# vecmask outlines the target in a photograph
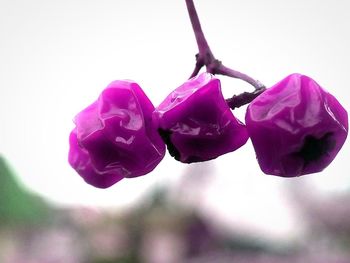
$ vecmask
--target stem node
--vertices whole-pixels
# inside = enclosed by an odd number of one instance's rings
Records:
[[[227,101],[233,105],[233,109],[239,107],[250,102],[250,98],[254,98],[265,90],[265,86],[260,82],[256,80],[245,74],[227,67],[222,64],[221,61],[215,58],[210,48],[203,32],[201,26],[199,19],[193,0],[185,0],[186,2],[187,8],[196,40],[199,52],[196,56],[196,63],[195,68],[192,73],[190,77],[191,78],[197,75],[203,66],[207,66],[206,67],[207,72],[214,74],[218,74],[240,79],[252,85],[255,89],[255,91],[251,93],[246,92],[227,100]]]

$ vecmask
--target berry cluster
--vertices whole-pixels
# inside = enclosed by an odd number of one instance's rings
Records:
[[[129,80],[114,81],[103,91],[97,100],[74,117],[76,126],[70,134],[69,163],[87,183],[100,188],[106,188],[125,178],[137,177],[149,173],[158,165],[165,155],[165,145],[172,156],[177,160],[184,163],[203,162],[236,150],[245,144],[250,137],[254,147],[259,165],[264,173],[277,176],[292,177],[318,172],[322,170],[330,164],[340,150],[346,139],[348,131],[348,119],[347,112],[336,99],[309,77],[299,74],[292,74],[268,89],[259,82],[240,72],[227,68],[215,59],[204,37],[192,0],[186,0],[187,6],[199,48],[196,66],[189,80],[170,93],[156,109],[138,84]],[[221,92],[220,80],[213,75],[220,74],[241,79],[255,86],[255,91],[251,93],[246,92],[225,100]],[[249,103],[246,114],[245,125],[234,116],[231,110]],[[200,68],[207,66],[207,72],[199,74]]]

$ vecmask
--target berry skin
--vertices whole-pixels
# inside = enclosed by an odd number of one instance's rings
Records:
[[[292,74],[270,88],[260,95],[248,106],[246,114],[246,125],[257,156],[260,167],[265,174],[275,175],[285,177],[293,177],[313,173],[320,172],[330,164],[340,150],[346,139],[348,131],[348,116],[346,111],[333,95],[329,94],[312,79],[304,75],[298,74]]]
[[[101,94],[97,100],[77,115],[74,121],[77,127],[71,132],[69,140],[70,144],[69,157],[69,163],[87,183],[99,188],[107,188],[124,178],[129,178],[144,175],[150,172],[155,168],[165,155],[165,146],[157,131],[152,125],[152,113],[155,108],[137,83],[127,80],[113,81]]]
[[[225,101],[221,92],[220,81],[209,73],[203,73],[186,82],[171,93],[167,97],[155,110],[153,117],[154,123],[167,146],[169,152],[175,159],[184,163],[200,162],[210,160],[226,153],[234,151],[246,143],[248,136],[245,126],[235,118]]]

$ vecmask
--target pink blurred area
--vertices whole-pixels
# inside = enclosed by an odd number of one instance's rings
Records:
[[[222,217],[209,208],[203,209],[204,196],[210,184],[215,169],[210,165],[189,167],[177,185],[170,187],[158,187],[149,192],[140,202],[123,209],[94,208],[85,206],[67,207],[57,207],[28,191],[19,184],[5,160],[1,158],[0,167],[1,176],[0,207],[0,263],[94,263],[121,262],[174,263],[180,262],[191,263],[203,262],[270,263],[286,262],[301,263],[350,263],[350,209],[347,205],[350,201],[350,193],[346,192],[337,196],[320,196],[315,192],[311,193],[308,185],[301,182],[290,184],[284,189],[289,201],[289,205],[293,212],[292,216],[298,219],[302,230],[296,229],[298,235],[292,233],[288,236],[271,238],[269,234],[262,231],[252,231],[256,225],[238,221],[232,224],[225,223]],[[254,220],[259,221],[258,212]],[[231,214],[232,219],[237,215]]]

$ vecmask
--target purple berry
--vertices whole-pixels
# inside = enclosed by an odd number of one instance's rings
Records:
[[[340,150],[346,139],[348,131],[348,119],[347,112],[335,98],[321,87],[312,79],[306,76],[298,74],[292,74],[270,88],[254,100],[248,107],[246,115],[246,125],[254,147],[260,167],[264,173],[278,176],[291,177],[320,172],[330,164]]]
[[[164,141],[167,145],[169,153],[176,159],[184,163],[188,163],[206,161],[237,149],[246,143],[248,136],[245,126],[235,118],[225,101],[221,92],[220,81],[212,75],[208,73],[204,73],[189,80],[172,92],[156,109],[153,115],[153,119],[156,126]]]
[[[137,83],[127,80],[113,81],[102,93],[96,101],[78,114],[75,119],[76,128],[70,133],[70,140],[69,163],[86,182],[96,187],[103,188],[109,187],[124,178],[136,177],[147,174],[155,168],[165,155],[165,146],[157,131],[152,125],[152,113],[155,108]]]

